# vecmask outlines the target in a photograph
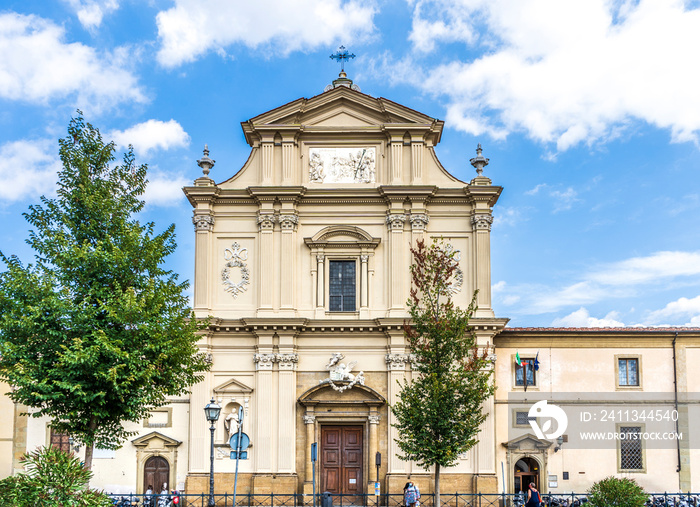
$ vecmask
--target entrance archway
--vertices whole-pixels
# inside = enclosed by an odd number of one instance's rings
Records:
[[[513,474],[514,480],[514,492],[527,491],[527,488],[530,483],[534,483],[536,488],[540,489],[539,481],[540,473],[540,467],[538,462],[533,458],[525,457],[518,460],[515,465]]]
[[[160,456],[152,456],[146,462],[144,468],[144,489],[151,485],[153,486],[153,491],[158,492],[162,491],[163,485],[169,483],[170,471],[170,467],[168,461],[164,458]]]

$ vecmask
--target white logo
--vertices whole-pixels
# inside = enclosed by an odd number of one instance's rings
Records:
[[[547,400],[543,400],[534,404],[530,409],[528,413],[529,422],[535,433],[539,439],[549,439],[553,440],[560,436],[565,432],[568,422],[567,416],[563,409],[555,405],[548,405]],[[556,431],[551,431],[552,419],[557,422]],[[540,427],[540,421],[541,417],[545,419]]]

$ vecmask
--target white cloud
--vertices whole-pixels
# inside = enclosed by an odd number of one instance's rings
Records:
[[[125,48],[119,48],[110,54],[99,54],[92,48],[83,44],[65,42],[65,30],[51,21],[32,15],[23,15],[15,13],[0,14],[0,98],[42,103],[56,97],[76,96],[79,104],[85,104],[97,109],[112,106],[117,102],[131,101],[144,102],[145,98],[134,75],[126,67],[128,60]]]
[[[184,200],[184,196],[182,193],[183,186],[191,185],[191,180],[181,174],[173,175],[157,170],[149,170],[148,178],[149,182],[146,188],[143,198],[147,206],[171,207],[183,204]]]
[[[639,121],[668,130],[674,142],[697,141],[700,128],[700,93],[700,66],[689,64],[688,57],[700,44],[700,10],[681,0],[642,0],[624,3],[602,0],[408,0],[414,9],[413,29],[410,38],[417,52],[439,51],[439,43],[461,41],[468,43],[463,58],[429,68],[430,63],[421,64],[427,79],[411,81],[415,86],[447,96],[447,122],[474,135],[487,134],[499,140],[512,132],[524,132],[533,139],[563,151],[581,143],[605,142],[618,136],[632,123]],[[482,55],[468,58],[480,50]]]
[[[659,324],[669,319],[686,318],[690,317],[689,325],[700,325],[700,296],[690,299],[682,297],[675,301],[669,303],[662,309],[651,312],[646,320],[650,324]]]
[[[80,22],[85,29],[92,30],[98,28],[101,24],[104,16],[116,11],[119,7],[119,0],[66,0],[70,6],[76,13]]]
[[[535,284],[501,285],[495,295],[499,301],[505,305],[520,304],[510,311],[521,314],[540,314],[554,312],[569,307],[593,304],[602,301],[625,297],[633,297],[654,286],[658,287],[664,284],[687,284],[697,288],[700,278],[700,252],[667,251],[654,253],[644,257],[636,257],[617,262],[597,265],[580,275],[579,279],[568,285],[561,287],[554,287]],[[652,314],[649,318],[649,322],[659,322],[664,318],[672,315],[672,310],[678,313],[679,309],[692,307],[696,302],[695,298],[686,302],[682,299],[676,304]],[[688,310],[687,315],[693,314]]]
[[[606,285],[635,285],[677,278],[700,275],[700,252],[664,251],[660,251],[645,257],[636,257],[602,267],[589,275],[589,279],[594,282]]]
[[[541,193],[545,193],[553,200],[553,212],[556,212],[568,210],[572,208],[574,204],[581,201],[576,190],[571,187],[561,190],[554,188],[547,184],[538,184],[533,188],[525,192],[525,195],[535,196]]]
[[[261,0],[254,2],[232,2],[228,0],[212,0],[204,3],[199,0],[175,0],[175,6],[157,14],[158,31],[161,47],[156,57],[163,66],[174,67],[194,60],[212,50],[225,55],[225,47],[238,43],[253,48],[262,48],[277,56],[285,56],[294,51],[311,49],[321,46],[328,46],[341,40],[346,44],[356,40],[365,38],[374,31],[373,18],[377,11],[372,1],[358,0],[301,0],[293,2],[282,2],[271,0]]]
[[[114,131],[110,133],[108,137],[114,140],[116,144],[123,148],[130,144],[134,146],[135,152],[140,155],[147,155],[151,150],[158,149],[167,150],[172,148],[189,146],[190,137],[178,122],[172,119],[167,122],[151,119],[145,122],[137,124],[123,131]]]
[[[613,311],[608,313],[606,316],[601,319],[591,317],[587,309],[582,307],[572,313],[561,318],[554,319],[552,323],[552,327],[581,327],[585,328],[614,327],[625,327],[624,323],[618,320],[618,313]]]
[[[21,140],[6,143],[0,146],[0,202],[8,203],[20,201],[27,198],[36,198],[41,195],[48,195],[55,193],[55,184],[57,180],[57,173],[61,166],[57,153],[56,141],[46,140],[29,141]]]

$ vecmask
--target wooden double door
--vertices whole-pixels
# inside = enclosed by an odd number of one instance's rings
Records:
[[[334,494],[353,495],[364,494],[363,479],[363,426],[321,426],[321,492],[327,491]]]

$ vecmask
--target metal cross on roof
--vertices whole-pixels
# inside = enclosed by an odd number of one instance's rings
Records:
[[[348,52],[345,47],[341,45],[336,53],[331,54],[329,58],[336,60],[341,63],[341,71],[344,71],[344,65],[345,61],[347,61],[356,57],[356,55]]]

